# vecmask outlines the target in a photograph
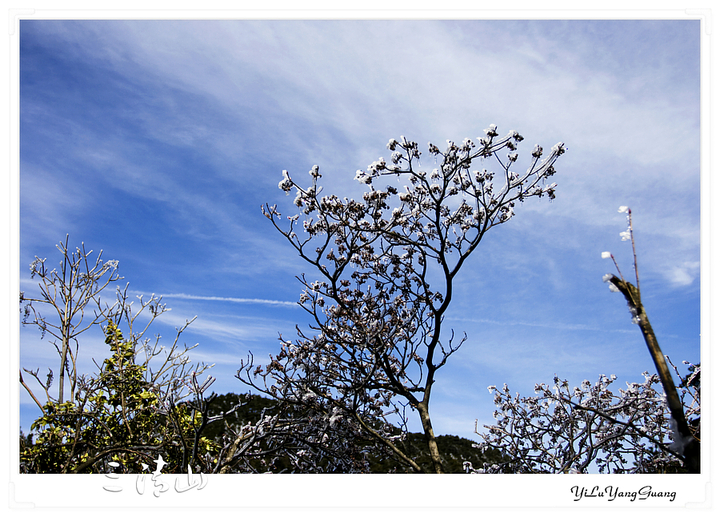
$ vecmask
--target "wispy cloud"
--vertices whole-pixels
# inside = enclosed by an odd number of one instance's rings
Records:
[[[499,326],[515,326],[534,327],[561,330],[599,332],[633,333],[637,330],[610,329],[608,328],[600,328],[593,326],[581,324],[545,323],[520,321],[516,320],[499,321],[486,319],[452,317],[448,317],[447,321],[459,321],[475,323],[498,325]]]
[[[187,299],[192,300],[215,301],[248,304],[256,304],[295,307],[299,307],[298,302],[293,302],[267,299],[245,298],[226,297],[208,296],[202,296],[179,293],[172,293],[170,294],[162,294],[163,299],[170,298]]]

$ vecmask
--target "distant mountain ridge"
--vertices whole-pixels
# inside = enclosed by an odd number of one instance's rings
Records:
[[[481,452],[481,450],[473,446],[474,441],[452,435],[441,435],[436,438],[442,455],[444,471],[448,473],[464,473],[463,463],[469,460],[475,468],[481,467],[484,462],[491,463],[498,461],[501,455],[496,451]],[[248,423],[253,424],[258,421],[263,410],[271,410],[275,404],[273,400],[257,395],[228,393],[223,395],[217,395],[212,401],[210,407],[210,415],[218,415],[228,411],[240,402],[244,403],[237,411],[227,417],[226,421],[230,427],[240,426]],[[404,440],[396,442],[396,446],[421,466],[431,470],[432,464],[426,441],[422,433],[407,433]],[[396,458],[390,455],[383,457],[369,455],[370,473],[411,472],[409,468]],[[223,428],[221,421],[209,425],[203,435],[216,442],[220,439]],[[278,472],[283,470],[278,466]]]

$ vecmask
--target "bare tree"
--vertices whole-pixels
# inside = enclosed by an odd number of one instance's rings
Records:
[[[237,378],[271,396],[305,408],[317,419],[316,431],[343,424],[348,432],[361,434],[381,443],[415,470],[423,470],[396,445],[398,436],[390,424],[390,416],[406,430],[408,409],[418,413],[431,456],[434,472],[442,472],[442,459],[436,443],[430,411],[431,392],[439,370],[466,339],[444,329],[443,320],[452,299],[454,283],[462,267],[489,229],[511,220],[517,203],[531,197],[554,197],[556,183],[545,183],[555,172],[553,165],[566,148],[559,142],[544,160],[541,146],[535,146],[527,170],[517,173],[517,144],[524,139],[514,130],[499,138],[495,124],[490,126],[477,144],[466,138],[459,146],[449,140],[445,152],[429,143],[429,153],[437,168],[427,171],[420,167],[418,144],[403,138],[389,140],[390,164],[382,158],[356,173],[355,179],[369,187],[361,201],[321,194],[319,166],[311,169],[311,186],[302,188],[285,170],[279,187],[287,193],[296,190],[295,204],[301,213],[290,216],[285,226],[277,206],[263,206],[263,213],[320,277],[317,281],[299,276],[304,289],[299,302],[313,320],[308,334],[298,328],[299,339],[293,342],[281,338],[282,350],[265,366],[254,367],[252,358],[241,366]],[[486,168],[472,169],[475,162],[482,161]],[[384,180],[393,184],[375,188]]]
[[[92,250],[86,251],[84,243],[73,252],[68,246],[69,236],[66,236],[65,242],[56,245],[62,256],[59,272],[56,268],[49,270],[45,266],[46,259],[36,258],[30,265],[32,279],[38,277],[40,281],[38,285],[40,293],[38,298],[26,297],[24,293],[20,292],[20,303],[24,305],[23,324],[36,326],[42,333],[43,338],[48,333],[54,338],[53,344],[60,358],[57,401],[62,403],[64,399],[66,375],[70,382],[69,399],[73,400],[78,376],[77,368],[78,336],[106,318],[99,301],[99,294],[111,283],[121,279],[117,272],[118,262],[113,260],[103,262],[101,251],[95,259],[91,259]],[[49,319],[41,314],[40,307],[46,307],[56,318]],[[45,384],[52,382],[53,374],[51,369]]]

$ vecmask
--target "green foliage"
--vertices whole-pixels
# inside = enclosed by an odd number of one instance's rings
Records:
[[[146,366],[136,364],[134,343],[124,339],[121,330],[110,321],[106,329],[106,343],[110,348],[111,355],[103,363],[101,370],[96,376],[82,378],[74,401],[58,402],[50,400],[43,407],[43,415],[31,425],[32,434],[21,442],[21,471],[38,473],[109,472],[109,461],[119,462],[126,472],[140,472],[161,454],[167,464],[163,472],[186,472],[189,456],[202,418],[198,411],[187,404],[174,405],[171,401],[162,401],[155,386],[145,380]],[[215,452],[218,446],[202,436],[197,442],[197,458]]]

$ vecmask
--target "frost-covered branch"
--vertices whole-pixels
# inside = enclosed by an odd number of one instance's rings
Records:
[[[389,161],[381,158],[355,173],[355,179],[368,187],[360,201],[322,193],[320,167],[312,166],[310,186],[303,186],[285,170],[278,186],[288,194],[295,192],[294,203],[299,212],[288,217],[285,223],[277,206],[262,206],[263,213],[320,277],[314,280],[299,276],[303,289],[299,302],[313,319],[309,333],[299,330],[296,343],[281,338],[281,350],[266,366],[251,371],[251,363],[245,363],[237,375],[241,380],[274,397],[308,405],[316,413],[353,422],[357,416],[381,438],[391,419],[404,425],[404,408],[408,405],[419,414],[436,473],[443,471],[430,416],[430,396],[437,372],[466,339],[456,341],[452,332],[443,331],[443,318],[452,300],[454,280],[466,260],[490,228],[510,221],[517,204],[531,197],[554,198],[557,185],[547,180],[555,173],[554,163],[566,148],[559,142],[545,158],[541,146],[535,146],[526,171],[517,173],[518,145],[524,138],[514,131],[501,138],[492,124],[478,140],[464,139],[460,145],[448,140],[445,152],[429,143],[429,153],[437,167],[428,171],[421,166],[418,144],[403,137],[388,141]]]
[[[522,397],[518,394],[512,395],[507,385],[500,388],[489,386],[497,408],[494,414],[497,424],[484,426],[488,431],[482,432],[475,430],[482,440],[477,446],[482,449],[495,449],[502,452],[504,459],[495,463],[475,467],[467,465],[466,470],[477,473],[636,473],[675,472],[683,466],[683,456],[676,446],[679,437],[666,408],[664,395],[654,387],[659,383],[658,376],[643,372],[644,382],[627,383],[627,388],[614,391],[612,385],[617,377],[601,375],[595,384],[585,381],[578,387],[571,388],[568,382],[555,377],[552,385],[536,384],[534,396]],[[694,385],[686,385],[680,388],[684,395],[694,396],[699,393]],[[692,364],[691,375],[699,375],[699,368]],[[696,408],[688,408],[688,415],[695,414]]]
[[[632,244],[636,285],[624,280],[616,261],[612,254],[608,252],[602,252],[602,258],[612,258],[620,277],[610,274],[604,275],[603,280],[610,283],[611,291],[621,292],[625,298],[632,316],[633,323],[638,324],[661,381],[676,434],[676,448],[683,458],[691,472],[700,472],[700,443],[690,430],[679,395],[675,386],[668,366],[641,300],[640,285],[632,222],[632,210],[626,206],[620,206],[619,213],[627,213],[628,228],[620,234],[623,241],[630,240]]]

